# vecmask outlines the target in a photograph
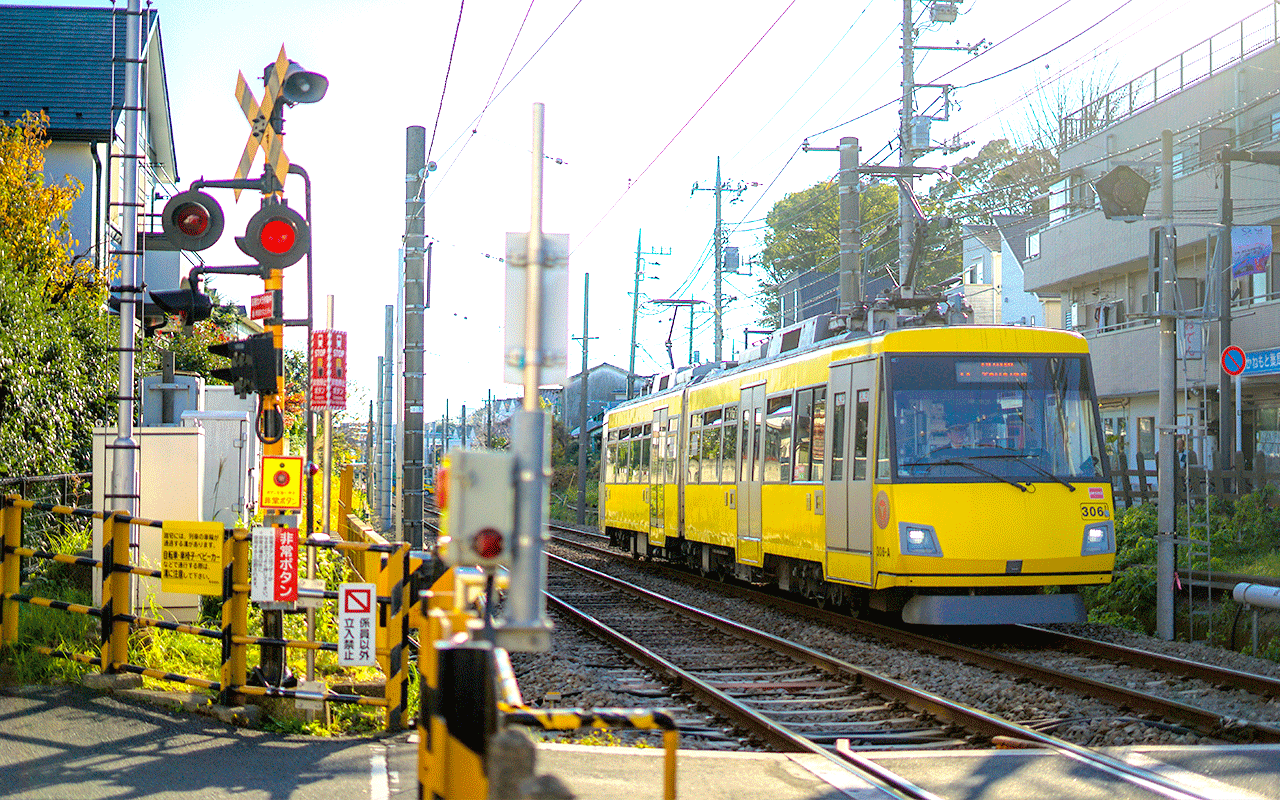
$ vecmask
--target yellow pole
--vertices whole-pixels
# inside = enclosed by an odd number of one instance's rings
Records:
[[[4,507],[0,520],[0,530],[5,548],[17,548],[21,546],[22,515],[23,509],[15,504],[10,503]],[[0,555],[0,589],[7,594],[17,593],[20,589],[21,573],[20,569],[21,557],[6,550]],[[3,621],[0,627],[0,646],[13,644],[17,641],[19,614],[19,603],[12,600],[4,600],[0,612]],[[18,495],[10,495],[7,500],[12,501]]]
[[[115,673],[117,664],[128,663],[128,640],[130,629],[129,623],[120,617],[131,612],[130,581],[130,524],[123,519],[124,512],[114,512],[104,519],[103,532],[104,542],[110,541],[110,558],[104,549],[104,583],[103,626],[105,635],[102,653],[102,672]]]
[[[353,500],[354,464],[345,464],[340,471],[339,504],[338,519],[336,529],[346,538],[349,531],[347,520],[347,515],[352,514],[353,510],[352,504]]]
[[[248,628],[249,564],[250,543],[248,539],[237,536],[233,540],[232,548],[233,564],[232,576],[231,629],[233,637],[248,637]],[[235,643],[233,639],[229,661],[231,676],[228,687],[242,686],[247,674],[247,645]],[[244,531],[236,531],[237,534],[245,535]]]
[[[665,752],[664,757],[664,800],[676,800],[676,759],[679,742],[679,730],[668,730],[663,732],[663,740]]]
[[[277,372],[276,381],[276,394],[261,396],[263,413],[278,411],[283,425],[283,397],[285,390],[283,373]],[[264,281],[264,292],[271,293],[283,289],[283,269],[271,269],[268,276]],[[275,324],[266,324],[264,330],[272,334],[275,348],[283,350],[283,325]],[[263,444],[262,455],[267,456],[275,456],[284,455],[283,436],[279,441]]]
[[[409,550],[408,544],[402,544],[387,560],[385,575],[391,601],[385,633],[381,631],[388,656],[382,666],[386,680],[386,698],[388,702],[386,714],[386,723],[389,730],[400,730],[408,726],[407,701],[407,673],[405,665],[405,657],[407,649],[407,611],[406,602],[408,590],[405,567]]]

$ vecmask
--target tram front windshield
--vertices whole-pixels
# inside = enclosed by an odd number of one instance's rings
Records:
[[[893,443],[881,442],[892,455],[895,479],[909,481],[996,481],[1021,482],[1096,480],[1104,478],[1101,441],[1087,362],[1082,357],[1021,355],[1004,357],[986,355],[900,356],[888,358],[887,387],[892,396]]]

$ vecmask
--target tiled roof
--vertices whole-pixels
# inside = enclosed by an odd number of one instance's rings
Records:
[[[21,117],[26,110],[46,110],[49,117],[49,133],[54,140],[104,140],[112,129],[112,9],[17,6],[0,6],[0,120],[11,122]],[[115,16],[114,48],[121,55],[125,47],[125,14]],[[114,73],[117,99],[123,96],[124,78],[123,63],[116,63]],[[148,32],[158,25],[158,15],[149,11]]]

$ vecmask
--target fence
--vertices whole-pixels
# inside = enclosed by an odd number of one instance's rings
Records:
[[[1236,467],[1228,469],[1210,469],[1193,464],[1186,468],[1178,468],[1175,478],[1175,494],[1178,504],[1186,501],[1188,483],[1191,488],[1192,502],[1202,502],[1209,495],[1232,500],[1236,500],[1276,482],[1280,475],[1266,470],[1267,458],[1259,451],[1253,459],[1253,468],[1245,470],[1242,458],[1236,458]],[[1115,504],[1126,508],[1157,500],[1157,471],[1146,469],[1146,458],[1141,454],[1136,457],[1134,466],[1130,469],[1126,453],[1113,456],[1112,469],[1113,496]]]
[[[376,553],[379,562],[376,577],[379,611],[376,644],[377,659],[386,677],[386,695],[380,698],[326,691],[318,692],[248,684],[248,647],[254,645],[336,652],[337,643],[250,636],[248,629],[250,532],[224,528],[221,555],[221,629],[213,629],[133,614],[129,607],[129,575],[162,578],[162,571],[129,563],[130,526],[165,527],[165,522],[134,517],[117,511],[99,511],[31,501],[16,495],[7,495],[0,511],[0,533],[3,537],[3,558],[0,562],[0,646],[11,647],[17,643],[20,605],[37,605],[101,619],[100,654],[95,656],[36,646],[38,652],[100,667],[103,673],[131,673],[194,686],[218,693],[220,703],[234,705],[239,696],[280,697],[385,707],[387,728],[404,728],[408,725],[407,690],[409,548],[407,544],[367,543],[309,538],[298,543],[313,548],[329,548],[350,553]],[[132,626],[151,627],[213,639],[222,644],[219,680],[166,673],[129,662],[129,637]],[[95,607],[21,593],[21,562],[24,557],[90,566],[101,574],[102,605]],[[28,511],[41,511],[70,518],[103,520],[103,559],[67,555],[23,546],[23,518]],[[316,593],[322,601],[336,600],[338,592],[326,591]]]

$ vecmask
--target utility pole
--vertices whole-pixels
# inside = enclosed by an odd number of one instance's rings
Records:
[[[724,235],[723,230],[722,196],[725,190],[735,195],[730,202],[736,202],[748,188],[759,186],[758,182],[739,182],[732,186],[722,180],[721,169],[721,158],[717,157],[715,184],[713,188],[700,187],[699,183],[694,183],[691,192],[691,196],[698,191],[714,191],[716,218],[714,232],[714,320],[715,324],[714,341],[714,361],[723,361],[723,294],[722,287]]]
[[[842,137],[837,148],[811,146],[806,139],[801,148],[806,152],[839,152],[838,198],[839,218],[839,313],[847,319],[851,318],[855,307],[865,301],[865,283],[862,272],[860,217],[860,177],[861,173],[859,140],[855,137]]]
[[[1160,331],[1159,345],[1158,446],[1157,474],[1158,478],[1157,577],[1157,636],[1169,642],[1174,639],[1174,586],[1176,521],[1175,510],[1175,456],[1177,321],[1174,293],[1177,289],[1173,215],[1173,133],[1167,129],[1162,133],[1162,152],[1161,181],[1162,211],[1158,308]]]
[[[404,385],[401,440],[403,444],[402,469],[398,487],[401,500],[401,539],[417,550],[424,547],[423,505],[424,497],[424,446],[425,420],[423,411],[424,399],[425,309],[424,183],[427,172],[425,127],[411,126],[406,129],[406,205],[403,296],[404,300]]]
[[[909,170],[914,166],[914,155],[912,147],[912,125],[914,113],[914,45],[913,0],[903,0],[902,33],[902,105],[900,111],[899,141],[900,145],[900,163],[903,173],[899,179],[898,203],[899,217],[899,284],[905,287],[915,228],[914,204],[912,184],[914,179]]]
[[[580,338],[582,345],[582,362],[579,385],[580,397],[580,412],[578,444],[578,502],[575,521],[580,525],[585,525],[586,479],[587,455],[590,438],[588,431],[589,393],[589,376],[588,343],[591,338],[588,334],[589,310],[589,272],[584,277],[583,302],[583,332]],[[566,420],[568,416],[566,408]]]
[[[637,328],[641,278],[643,277],[643,266],[647,264],[657,265],[659,262],[646,262],[642,257],[646,255],[657,255],[666,256],[672,253],[671,248],[651,248],[648,252],[642,251],[642,230],[638,230],[637,245],[635,256],[635,264],[633,296],[633,304],[628,369],[627,399],[633,399],[634,393],[635,356],[637,346]]]

